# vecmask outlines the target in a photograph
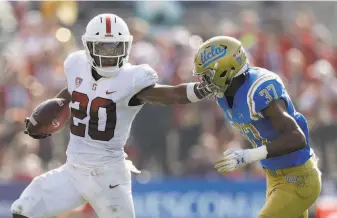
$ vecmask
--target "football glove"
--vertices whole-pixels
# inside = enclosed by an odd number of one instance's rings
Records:
[[[222,157],[217,160],[215,166],[215,167],[219,173],[222,173],[231,172],[246,165],[250,162],[247,150],[241,149],[228,149],[223,153]]]
[[[222,157],[218,159],[215,165],[215,167],[219,173],[231,172],[246,165],[255,161],[257,161],[262,160],[267,158],[268,152],[267,147],[264,145],[259,147],[251,149],[229,149],[224,152]]]
[[[26,128],[28,128],[28,124],[30,123],[29,117],[28,117],[26,118],[25,119],[25,128],[24,133],[29,135],[31,137],[35,139],[43,139],[49,136],[51,136],[51,134],[33,134],[29,133],[28,129]]]

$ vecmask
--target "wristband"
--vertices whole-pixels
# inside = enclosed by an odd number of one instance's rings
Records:
[[[252,149],[248,149],[248,154],[249,162],[252,162],[262,160],[267,158],[268,150],[267,152],[267,148],[265,145],[263,146]]]
[[[193,103],[200,101],[202,99],[199,99],[194,91],[194,88],[197,83],[188,83],[186,87],[186,90],[187,98]]]

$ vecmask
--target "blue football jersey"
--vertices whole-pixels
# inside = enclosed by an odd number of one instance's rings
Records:
[[[246,73],[246,79],[244,83],[237,91],[235,95],[232,108],[229,107],[226,98],[217,98],[218,105],[223,109],[226,116],[232,125],[234,127],[239,130],[244,137],[248,140],[253,147],[258,147],[264,145],[277,138],[279,134],[273,127],[271,121],[263,116],[262,111],[264,109],[268,106],[270,102],[276,99],[283,99],[285,102],[287,107],[287,111],[296,121],[299,126],[305,134],[307,144],[305,148],[283,156],[261,160],[261,163],[264,168],[273,169],[279,169],[287,167],[302,165],[311,157],[312,151],[309,145],[309,133],[307,121],[303,115],[296,111],[283,83],[278,75],[263,68],[249,67]]]

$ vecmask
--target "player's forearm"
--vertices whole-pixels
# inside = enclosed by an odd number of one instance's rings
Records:
[[[194,103],[199,101],[205,97],[208,93],[204,93],[199,90],[201,89],[198,89],[198,83],[189,83],[185,84],[182,84],[175,86],[170,87],[171,91],[168,93],[172,94],[167,98],[163,98],[162,104],[166,105],[175,104],[183,104]]]
[[[305,137],[302,131],[300,130],[292,130],[294,131],[289,131],[281,134],[278,138],[274,140],[270,143],[264,146],[252,149],[248,149],[248,151],[249,161],[252,162],[270,158],[282,156],[299,150],[305,147],[306,146],[306,142]]]
[[[173,86],[161,85],[156,87],[159,95],[160,91],[162,94],[163,95],[153,96],[152,101],[153,99],[152,103],[163,105],[180,104],[184,104],[191,103],[186,94],[186,90],[187,86],[186,84],[180,84],[182,85]]]
[[[260,160],[268,158],[278,157],[294,152],[303,148],[306,146],[306,140],[305,136],[303,132],[296,122],[293,117],[288,114],[286,104],[283,99],[281,99],[274,101],[263,111],[265,117],[267,117],[271,122],[274,128],[279,132],[279,136],[268,144],[255,149],[249,149],[249,156],[254,160]]]
[[[137,95],[139,99],[146,103],[148,103],[160,105],[183,104],[191,103],[199,101],[204,98],[208,94],[205,92],[203,92],[197,87],[198,83],[189,83],[185,84],[181,84],[176,86],[158,85],[154,87],[144,90]]]
[[[186,84],[181,84],[176,86],[172,86],[171,88],[172,90],[171,94],[172,94],[167,100],[166,104],[184,104],[193,103],[198,101],[204,98],[204,97],[197,88],[198,83],[188,83]]]
[[[278,157],[289,153],[294,152],[303,148],[306,146],[306,140],[305,136],[303,132],[297,124],[295,120],[287,113],[283,113],[283,117],[276,119],[272,116],[268,116],[272,119],[273,126],[279,131],[279,136],[269,144],[267,145],[267,149],[268,153],[267,158]]]
[[[306,140],[304,134],[301,130],[294,130],[282,134],[276,139],[271,142],[271,143],[267,145],[267,151],[268,153],[267,158],[277,157],[300,150],[306,146]]]

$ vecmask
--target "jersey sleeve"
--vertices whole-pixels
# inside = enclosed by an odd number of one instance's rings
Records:
[[[148,65],[149,64],[139,65],[139,71],[137,72],[136,73],[135,79],[133,85],[134,85],[133,88],[135,92],[135,94],[139,92],[143,89],[145,88],[156,84],[158,80],[158,76],[155,70]]]
[[[68,55],[64,62],[64,72],[66,77],[67,83],[68,92],[71,93],[74,89],[76,84],[75,82],[76,78],[75,80],[76,75],[75,74],[79,72],[73,70],[80,64],[81,64],[81,57],[85,55],[84,52],[85,51],[76,51],[78,52],[74,52]]]
[[[64,62],[64,71],[67,83],[67,88],[69,93],[72,93],[72,88],[70,84],[70,79],[71,81],[70,76],[71,76],[70,73],[70,66],[72,58],[72,54],[68,55]]]
[[[148,65],[149,64],[145,64],[143,65],[139,65],[135,70],[133,79],[132,84],[132,92],[130,96],[126,99],[126,106],[129,106],[129,103],[132,97],[133,97],[138,93],[144,89],[148,87],[156,85],[156,84],[158,80],[158,76],[155,70]]]
[[[70,73],[70,69],[73,61],[74,61],[75,57],[74,57],[75,55],[76,54],[72,53],[68,55],[64,62],[64,72],[67,79],[67,81]]]
[[[282,98],[285,99],[286,97],[286,93],[284,85],[280,78],[275,74],[267,74],[257,79],[252,85],[248,93],[248,97],[247,101],[249,109],[251,119],[256,120],[264,116],[260,113],[274,100]]]

